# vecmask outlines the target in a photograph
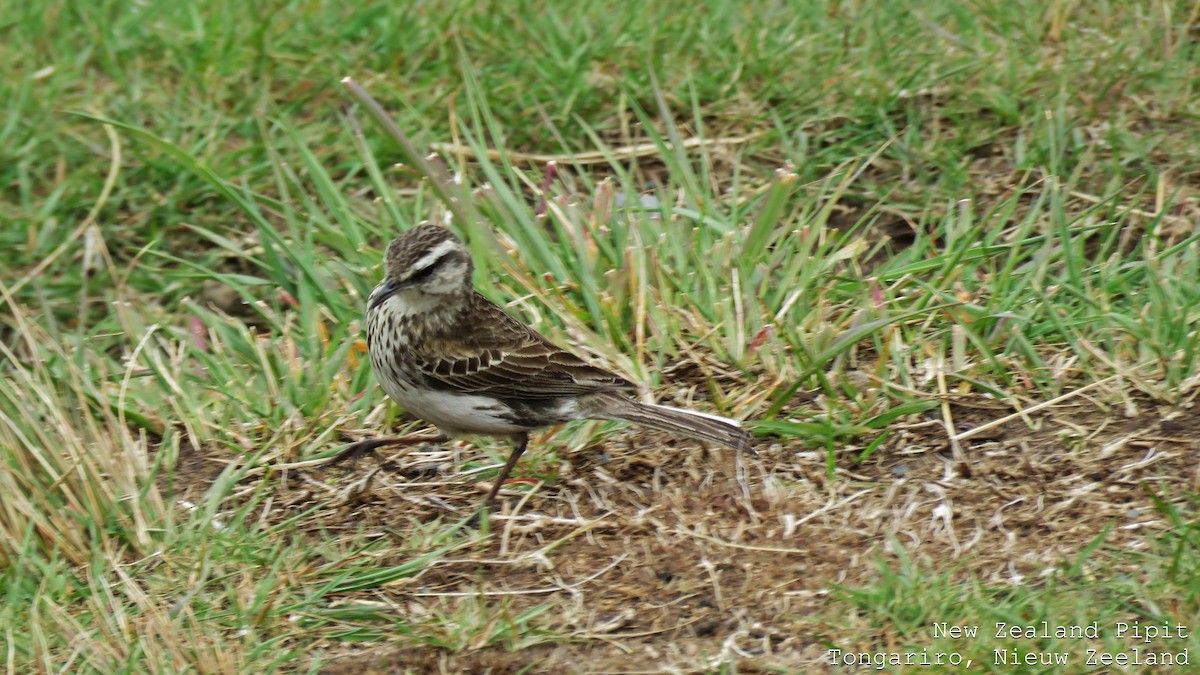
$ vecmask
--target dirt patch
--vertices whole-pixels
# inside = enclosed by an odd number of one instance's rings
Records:
[[[859,584],[876,578],[875,560],[901,545],[908,556],[962,565],[959,573],[996,585],[1034,583],[1089,544],[1108,525],[1107,547],[1144,547],[1147,533],[1169,527],[1146,493],[1181,495],[1200,489],[1200,420],[1133,399],[1114,409],[1082,398],[1009,422],[962,444],[963,461],[956,461],[939,417],[931,416],[901,425],[865,465],[854,466],[846,452],[832,481],[826,477],[823,454],[765,440],[737,469],[732,452],[697,447],[653,433],[621,431],[598,448],[555,459],[553,433],[535,438],[532,453],[517,466],[485,543],[437,563],[410,582],[370,591],[375,602],[383,595],[419,625],[421,616],[452,615],[467,603],[503,608],[506,617],[546,606],[534,624],[551,632],[542,644],[487,637],[454,650],[340,646],[324,672],[615,672],[707,669],[735,661],[739,672],[824,668],[823,655],[832,637],[816,618],[829,611],[833,584]],[[295,509],[323,500],[325,517],[304,526],[308,536],[329,537],[375,527],[402,534],[413,523],[459,519],[475,509],[488,485],[477,477],[481,468],[490,477],[508,449],[496,444],[494,456],[462,443],[402,450],[382,465],[369,457],[284,484]],[[1009,413],[995,402],[951,407],[958,430],[985,423]]]
[[[220,475],[235,458],[220,457],[210,450],[197,448],[185,440],[180,443],[179,453],[173,469],[169,471],[159,471],[155,476],[156,487],[162,495],[170,495],[180,502],[199,502]],[[155,447],[154,452],[160,451]]]

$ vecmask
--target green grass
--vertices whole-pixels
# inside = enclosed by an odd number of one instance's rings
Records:
[[[1076,558],[1063,560],[1060,572],[1034,587],[963,582],[954,568],[947,569],[901,555],[895,567],[880,561],[879,581],[866,587],[838,589],[838,594],[852,610],[830,622],[824,641],[830,648],[830,661],[865,652],[876,659],[875,650],[862,650],[854,645],[892,645],[878,652],[912,654],[917,663],[926,658],[938,667],[923,667],[932,672],[962,672],[948,663],[952,653],[982,672],[1014,672],[1013,665],[1032,666],[1027,672],[1085,672],[1111,665],[1131,665],[1140,657],[1143,663],[1134,672],[1156,670],[1145,664],[1150,654],[1191,655],[1200,643],[1189,623],[1178,614],[1179,606],[1194,607],[1200,598],[1200,578],[1197,574],[1197,523],[1182,521],[1173,507],[1161,502],[1161,507],[1178,528],[1155,541],[1146,553],[1123,556],[1118,563],[1100,563],[1089,558],[1102,546],[1106,530]],[[1069,631],[1074,627],[1090,629],[1091,642]],[[1129,662],[1101,661],[1104,654],[1125,656]],[[955,634],[941,625],[956,626],[973,633]],[[935,660],[940,653],[946,661],[940,664]]]
[[[382,249],[394,233],[423,220],[448,220],[447,203],[338,81],[353,75],[419,144],[456,142],[443,156],[479,219],[453,219],[476,253],[479,288],[556,339],[572,342],[638,382],[661,386],[664,366],[704,354],[738,374],[733,382],[711,377],[697,393],[709,409],[748,420],[759,435],[823,451],[830,470],[870,458],[896,421],[931,410],[950,388],[1028,404],[1114,375],[1165,407],[1195,396],[1200,296],[1194,194],[1199,163],[1195,10],[1186,3],[915,3],[891,5],[701,2],[691,4],[413,2],[398,10],[313,0],[270,7],[216,0],[200,4],[110,1],[7,8],[0,16],[0,58],[14,66],[0,80],[0,337],[0,594],[0,625],[9,669],[221,672],[319,666],[331,642],[399,639],[456,650],[561,639],[537,617],[485,602],[406,624],[376,607],[338,604],[337,596],[415,575],[457,547],[476,545],[446,522],[414,527],[385,544],[339,533],[320,547],[291,534],[304,513],[270,524],[258,515],[280,490],[271,465],[329,454],[348,431],[394,422],[357,347],[363,300],[378,277]],[[925,625],[955,598],[967,596],[971,613],[1072,616],[1086,606],[1116,617],[1130,598],[1171,598],[1190,585],[1176,611],[1195,612],[1193,547],[1162,544],[1141,577],[1121,576],[1100,595],[1099,570],[1077,571],[1061,588],[1012,589],[1004,599],[938,565],[913,567],[842,598],[872,620],[872,630],[917,640],[887,605]],[[174,500],[171,473],[183,450],[237,457],[193,508]],[[206,281],[233,291],[249,317],[233,318],[203,302]],[[519,152],[563,156],[551,181]],[[610,431],[599,424],[558,441],[579,449]],[[1188,509],[1165,540],[1195,542]],[[638,162],[616,149],[649,140],[657,149]],[[946,363],[942,383],[922,377],[927,360]],[[745,140],[684,150],[684,138]],[[642,209],[632,197],[652,186],[658,205]],[[572,155],[600,150],[606,162],[574,163]]]

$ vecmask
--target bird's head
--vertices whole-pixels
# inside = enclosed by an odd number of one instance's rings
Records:
[[[431,296],[459,294],[470,291],[473,265],[468,251],[461,241],[447,228],[431,224],[422,224],[405,232],[390,243],[385,258],[385,278],[373,292],[369,301],[369,308],[374,308],[396,293],[409,292]]]

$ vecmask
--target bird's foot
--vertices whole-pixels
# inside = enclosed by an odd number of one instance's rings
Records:
[[[361,440],[350,444],[330,457],[320,460],[322,466],[336,465],[350,459],[374,452],[379,448],[396,445],[414,445],[424,443],[437,443],[449,440],[448,436],[439,433],[437,434],[411,434],[399,437],[375,438]]]

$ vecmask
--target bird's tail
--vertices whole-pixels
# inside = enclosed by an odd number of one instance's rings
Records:
[[[597,396],[588,407],[587,416],[591,418],[623,421],[669,433],[719,444],[741,451],[750,451],[750,436],[737,421],[720,416],[658,405],[645,404],[631,400],[617,394]]]

